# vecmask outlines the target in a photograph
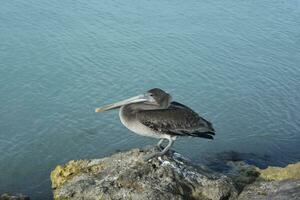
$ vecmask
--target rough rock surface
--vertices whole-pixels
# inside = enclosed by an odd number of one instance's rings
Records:
[[[296,179],[300,179],[300,161],[299,163],[291,164],[290,164],[283,168],[279,167],[269,167],[266,169],[260,169],[256,170],[260,173],[260,177],[266,180],[272,181],[274,180],[278,181],[291,179],[296,180]]]
[[[300,163],[294,163],[296,164],[291,164],[285,167],[269,167],[265,169],[261,169],[255,168],[259,175],[254,183],[246,186],[243,190],[239,196],[238,200],[296,200],[300,200]]]
[[[260,169],[252,165],[249,165],[242,161],[226,161],[226,166],[227,172],[218,173],[202,166],[196,166],[176,152],[171,151],[166,155],[160,158],[156,158],[148,162],[143,162],[143,156],[151,153],[155,150],[152,148],[145,150],[134,149],[127,152],[123,152],[101,159],[71,161],[64,165],[58,166],[52,171],[51,176],[52,186],[55,199],[119,199],[163,199],[222,200],[286,200],[300,200],[300,163],[292,164],[282,168],[278,167],[269,167],[265,169]]]
[[[238,200],[299,200],[300,198],[300,180],[287,180],[283,181],[271,181],[269,182],[265,181],[261,181],[255,182],[255,183],[245,187],[243,191],[239,196]]]
[[[152,152],[153,149],[144,150],[134,149],[127,152],[118,153],[109,157],[101,159],[72,161],[62,166],[57,166],[55,170],[51,172],[51,179],[54,192],[54,199],[138,199],[193,199],[214,200],[237,199],[237,192],[232,181],[227,177],[193,165],[178,154],[172,151],[160,158],[156,158],[148,162],[143,162],[143,156]]]

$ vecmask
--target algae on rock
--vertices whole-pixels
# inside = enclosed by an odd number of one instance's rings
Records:
[[[268,181],[274,180],[278,181],[291,179],[296,180],[296,179],[300,179],[300,161],[299,163],[291,164],[285,167],[269,167],[265,169],[258,169],[259,174],[260,172],[260,177],[266,180],[270,180]]]
[[[82,168],[83,170],[87,164],[87,161],[81,160],[77,161],[71,160],[73,161],[70,161],[66,164],[62,166],[60,165],[57,166],[51,173],[50,178],[52,182],[52,188],[56,188],[60,186],[66,182],[69,178],[76,175],[81,172]]]

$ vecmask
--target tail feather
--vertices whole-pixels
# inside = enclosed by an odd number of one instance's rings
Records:
[[[207,124],[207,128],[210,130],[207,132],[215,132],[215,128],[214,130],[212,123],[201,117],[200,118]]]
[[[209,139],[214,139],[214,137],[212,137],[216,134],[213,132],[202,132],[196,131],[194,132],[185,132],[185,134],[191,136],[195,137],[199,137]]]
[[[213,141],[214,138],[211,134],[207,133],[201,133],[203,134],[199,134],[195,137],[199,137],[208,139],[212,139]]]

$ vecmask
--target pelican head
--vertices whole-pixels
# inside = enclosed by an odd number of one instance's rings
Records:
[[[154,88],[152,89],[147,91],[147,94],[151,96],[155,101],[157,106],[162,109],[165,108],[169,107],[170,103],[171,103],[172,99],[171,95],[162,90],[158,88]]]
[[[98,108],[96,108],[95,112],[102,112],[107,111],[113,109],[119,108],[126,105],[131,104],[136,104],[138,103],[143,105],[140,105],[147,109],[163,109],[169,107],[170,104],[172,99],[171,95],[170,95],[164,91],[158,88],[154,88],[150,90],[149,90],[145,93],[144,94],[129,98],[130,99],[123,100],[116,103],[111,104]]]

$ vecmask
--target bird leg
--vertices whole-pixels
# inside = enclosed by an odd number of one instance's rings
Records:
[[[173,145],[174,141],[170,138],[171,139],[168,139],[169,141],[168,145],[160,152],[156,152],[145,156],[144,159],[144,161],[147,161],[154,157],[161,156],[163,156],[166,152],[167,154],[167,152],[171,147]]]
[[[163,150],[163,146],[160,145],[163,143],[164,139],[163,137],[162,140],[161,138],[157,144],[157,147],[161,150]]]

